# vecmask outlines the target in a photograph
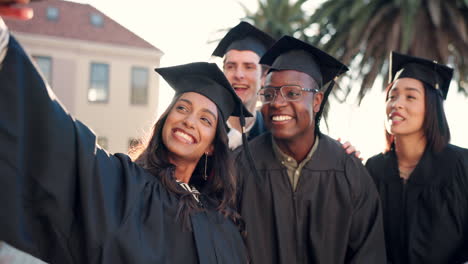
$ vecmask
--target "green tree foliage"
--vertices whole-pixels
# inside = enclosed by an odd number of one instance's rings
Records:
[[[303,5],[306,1],[272,0],[259,0],[259,12],[253,13],[246,10],[247,18],[261,29],[275,36],[287,34],[300,38],[320,47],[352,68],[351,79],[347,84],[340,86],[342,101],[349,95],[353,84],[360,83],[360,90],[358,94],[359,102],[364,97],[366,93],[372,86],[377,76],[381,75],[386,82],[388,70],[388,54],[393,50],[408,54],[432,59],[445,64],[449,63],[456,69],[455,76],[460,91],[468,95],[468,0],[325,0],[320,7],[315,10],[311,16],[306,16]],[[312,28],[316,29],[308,35]]]
[[[378,74],[382,74],[385,78],[388,71],[388,54],[393,50],[412,55],[433,59],[442,63],[451,63],[455,68],[460,91],[468,93],[468,1],[464,0],[357,0],[353,1],[343,0],[328,0],[310,17],[310,21],[318,24],[320,29],[318,33],[310,39],[312,43],[320,45],[328,52],[334,55],[346,64],[351,64],[361,82],[359,94],[360,101],[372,86]],[[351,88],[349,84],[346,93],[348,94]]]
[[[278,39],[284,35],[289,35],[306,41],[308,38],[304,31],[310,26],[309,18],[303,10],[302,5],[308,0],[299,0],[295,1],[285,0],[258,0],[258,9],[256,12],[252,12],[241,3],[246,14],[246,19],[260,29]]]

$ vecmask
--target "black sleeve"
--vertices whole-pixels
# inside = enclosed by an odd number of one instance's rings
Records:
[[[234,151],[232,156],[234,159],[235,170],[236,186],[237,190],[236,197],[236,211],[241,212],[242,199],[243,195],[244,187],[245,168],[244,159],[244,154],[243,147],[239,147]]]
[[[85,125],[73,119],[64,109],[47,86],[21,47],[11,36],[7,54],[0,70],[0,201],[2,205],[0,212],[0,240],[4,240],[18,248],[49,262],[60,263],[91,263],[97,256],[104,239],[121,225],[145,183],[147,175],[142,169],[136,166],[124,155],[110,155],[96,145],[95,135]]]
[[[379,156],[375,156],[370,158],[366,161],[365,167],[372,178],[375,184],[377,185],[379,180],[378,173],[382,173],[383,172],[382,166],[378,166],[379,162],[377,161],[379,158]]]
[[[348,157],[346,163],[346,173],[349,179],[352,174],[354,179],[350,180],[352,191],[352,201],[354,206],[354,210],[352,216],[352,222],[349,237],[349,246],[346,263],[386,263],[386,255],[383,226],[382,213],[382,209],[378,193],[374,184],[366,169],[359,160],[353,157]]]
[[[457,156],[456,171],[456,175],[453,183],[455,186],[451,189],[456,191],[460,208],[458,208],[459,215],[464,218],[464,238],[462,242],[461,248],[459,250],[459,255],[456,259],[462,261],[463,263],[468,262],[468,195],[467,191],[468,187],[468,149],[456,147]]]

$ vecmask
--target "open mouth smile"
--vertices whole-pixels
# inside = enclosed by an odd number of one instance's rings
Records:
[[[191,134],[187,133],[181,129],[175,128],[177,129],[173,129],[173,134],[175,138],[176,138],[180,141],[187,144],[193,144],[197,143],[197,140]]]

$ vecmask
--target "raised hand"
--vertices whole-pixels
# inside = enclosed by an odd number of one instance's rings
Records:
[[[341,138],[338,138],[337,141],[343,144],[342,145],[342,146],[345,150],[347,154],[352,154],[353,152],[355,156],[361,160],[364,158],[360,157],[360,151],[357,151],[355,147],[348,141],[347,141],[343,143],[341,142]]]

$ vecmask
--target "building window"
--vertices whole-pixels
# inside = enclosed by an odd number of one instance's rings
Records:
[[[102,148],[107,150],[108,148],[108,141],[107,137],[99,136],[98,135],[97,141],[98,145]]]
[[[140,67],[132,67],[131,75],[131,104],[139,105],[143,105],[147,104],[148,100],[148,84],[149,76],[148,69]]]
[[[88,101],[93,102],[107,102],[109,98],[109,65],[101,63],[91,63],[90,76],[90,86],[88,92]]]
[[[59,9],[55,7],[48,7],[46,13],[47,11],[47,19],[50,21],[57,21],[59,17]]]
[[[44,77],[46,79],[47,83],[51,84],[52,78],[52,58],[47,56],[33,56],[33,58],[38,66],[40,71]]]
[[[93,26],[98,27],[102,27],[104,22],[104,20],[101,14],[93,13],[90,16],[90,21]]]

